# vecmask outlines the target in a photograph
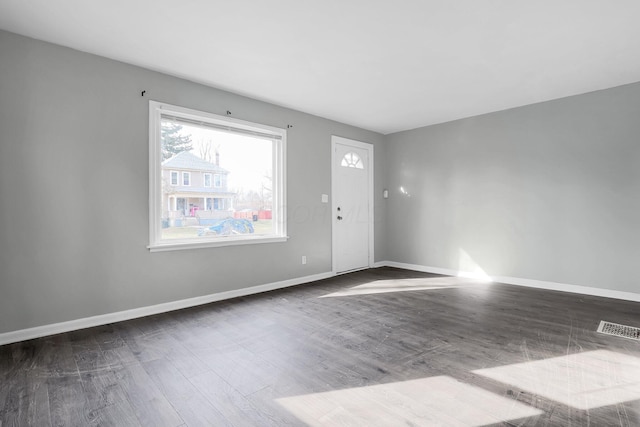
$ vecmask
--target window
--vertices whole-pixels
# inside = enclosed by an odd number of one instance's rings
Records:
[[[364,169],[364,166],[362,161],[358,155],[359,154],[357,154],[353,152],[348,152],[350,153],[345,154],[341,162],[341,166],[344,167],[354,168],[359,169]]]
[[[162,103],[150,101],[150,246],[151,251],[286,241],[285,188],[286,130]]]
[[[170,174],[170,185],[175,186],[179,185],[178,184],[178,172],[176,171],[171,171]]]

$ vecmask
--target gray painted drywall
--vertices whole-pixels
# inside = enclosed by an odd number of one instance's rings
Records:
[[[392,191],[388,203],[387,253],[392,261],[457,270],[471,270],[478,266],[490,275],[540,280],[638,293],[640,289],[637,273],[640,251],[640,83],[394,134],[388,136],[387,183]],[[400,186],[409,194],[401,194]]]
[[[636,242],[640,234],[637,217],[640,205],[640,83],[385,136],[125,64],[0,31],[0,333],[237,289],[331,271],[330,204],[321,204],[319,195],[330,192],[330,138],[332,134],[375,144],[375,259],[466,271],[477,265],[489,274],[549,281],[640,293],[634,273],[640,251]],[[285,243],[152,253],[148,249],[148,99],[221,114],[230,109],[234,117],[280,127],[294,124],[288,135],[288,191],[289,241]],[[391,190],[388,201],[381,198],[382,188]],[[306,267],[300,264],[300,255],[309,257]]]
[[[331,271],[331,224],[328,204],[321,204],[321,193],[330,194],[330,147],[332,134],[375,144],[377,168],[382,168],[382,135],[251,99],[126,64],[0,31],[0,333],[227,291]],[[233,117],[279,127],[294,126],[288,133],[288,158],[287,181],[289,242],[155,253],[148,252],[148,99],[220,114],[230,109]],[[382,173],[376,177],[376,234],[383,237],[386,205],[381,199]],[[382,237],[376,240],[376,260],[386,259]],[[301,265],[301,255],[308,256],[308,265]]]

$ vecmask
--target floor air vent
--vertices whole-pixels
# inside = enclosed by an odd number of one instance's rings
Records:
[[[601,321],[597,330],[597,332],[601,333],[635,340],[640,341],[640,328],[622,325],[605,321]]]

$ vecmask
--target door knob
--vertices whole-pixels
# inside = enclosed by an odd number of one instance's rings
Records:
[[[337,216],[338,221],[339,220],[342,220],[343,219],[342,216]]]

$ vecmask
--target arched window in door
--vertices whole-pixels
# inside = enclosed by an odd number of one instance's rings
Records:
[[[354,152],[348,152],[343,158],[341,162],[341,166],[346,167],[360,169],[364,169],[364,166],[362,161],[360,157]]]

